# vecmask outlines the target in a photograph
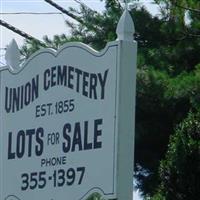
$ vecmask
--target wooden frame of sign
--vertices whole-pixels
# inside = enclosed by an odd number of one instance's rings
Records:
[[[136,58],[137,44],[133,40],[134,26],[130,14],[125,10],[118,24],[117,30],[118,40],[108,43],[104,50],[97,52],[86,45],[79,43],[67,43],[57,51],[50,49],[43,49],[35,53],[24,63],[20,63],[20,54],[16,42],[12,41],[7,50],[6,55],[7,66],[1,68],[0,77],[0,177],[0,200],[84,200],[96,191],[107,199],[131,200],[133,185],[134,130],[136,71]]]

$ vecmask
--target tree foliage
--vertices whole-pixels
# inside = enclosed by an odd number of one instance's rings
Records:
[[[176,130],[175,135],[171,136],[170,143],[165,159],[161,161],[159,172],[161,184],[157,193],[152,199],[155,200],[159,196],[166,200],[187,200],[189,199],[196,200],[200,199],[200,191],[199,193],[200,185],[200,178],[199,180],[200,174],[200,113],[199,112],[195,113],[189,113],[188,117],[182,122]]]
[[[93,193],[92,195],[87,198],[87,200],[106,200],[102,198],[102,196],[98,193]]]

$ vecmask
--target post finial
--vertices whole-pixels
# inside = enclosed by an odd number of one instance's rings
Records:
[[[122,16],[121,17],[118,23],[116,32],[118,37],[117,40],[133,41],[134,37],[133,34],[135,33],[135,29],[133,21],[131,16],[128,10],[129,9],[125,9]]]
[[[5,58],[7,65],[11,71],[16,72],[19,70],[20,66],[20,52],[17,44],[15,40],[13,39],[7,47],[6,54],[5,53]]]
[[[128,10],[128,4],[127,0],[125,0],[125,9]]]

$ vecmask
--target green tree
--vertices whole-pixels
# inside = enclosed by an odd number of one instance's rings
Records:
[[[43,43],[42,47],[41,45],[38,41],[34,40],[26,40],[25,44],[24,44],[20,50],[22,55],[27,59],[29,57],[35,52],[40,49],[43,48],[51,48],[56,50],[60,47],[65,43],[68,42],[79,41],[81,42],[80,38],[71,36],[67,36],[64,34],[60,35],[55,35],[52,40],[48,36],[44,36],[43,39]]]
[[[87,200],[106,200],[104,199],[103,199],[99,193],[94,193],[89,197],[88,196]]]
[[[156,195],[151,199],[154,200],[158,199],[158,196],[163,197],[160,199],[171,200],[187,200],[189,199],[196,200],[200,199],[200,178],[199,180],[200,174],[200,112],[195,113],[189,113],[188,117],[182,122],[176,130],[176,132],[172,137],[171,135],[170,143],[165,159],[161,161],[159,173],[161,181],[161,184]]]
[[[137,89],[136,130],[136,159],[139,169],[144,169],[136,171],[139,182],[139,186],[146,196],[152,196],[154,192],[159,179],[157,172],[159,164],[159,160],[163,157],[167,149],[169,137],[174,131],[174,127],[184,119],[190,110],[197,110],[199,106],[199,89],[199,76],[198,65],[200,62],[198,54],[199,50],[199,38],[197,28],[199,25],[199,16],[197,12],[193,11],[194,8],[199,9],[199,1],[173,1],[156,1],[160,6],[162,14],[158,20],[157,33],[160,36],[156,42],[155,38],[151,40],[153,45],[148,47],[147,43],[143,46],[139,46],[139,65],[140,69],[138,73]],[[186,13],[190,23],[186,23],[185,19]],[[161,199],[160,194],[157,194],[157,199]],[[195,35],[193,30],[196,30]],[[156,44],[159,46],[154,46]]]
[[[200,25],[200,14],[199,16],[200,10],[200,2],[197,0],[154,0],[160,7],[162,15],[161,14],[161,19],[163,23],[160,30],[164,34],[163,43],[159,49],[160,53],[163,56],[158,58],[161,58],[164,64],[163,68],[164,67],[169,69],[166,70],[171,70],[171,74],[176,75],[182,72],[183,70],[188,71],[194,70],[196,65],[199,64],[199,56],[198,56],[200,40],[200,31],[199,33]]]

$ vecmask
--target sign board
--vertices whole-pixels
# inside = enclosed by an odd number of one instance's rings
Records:
[[[94,192],[97,192],[109,199],[113,199],[118,198],[117,190],[119,173],[120,173],[119,164],[120,158],[116,157],[121,154],[118,150],[120,144],[118,132],[119,126],[120,82],[120,64],[121,60],[119,50],[123,46],[120,41],[110,42],[103,51],[97,52],[85,45],[80,43],[70,43],[66,44],[56,52],[50,49],[44,49],[37,52],[33,55],[21,65],[19,65],[17,44],[13,41],[8,48],[7,53],[7,62],[11,68],[0,71],[0,125],[1,129],[0,138],[0,178],[0,199],[5,200],[36,200],[40,199],[47,200],[81,200],[85,199]]]

